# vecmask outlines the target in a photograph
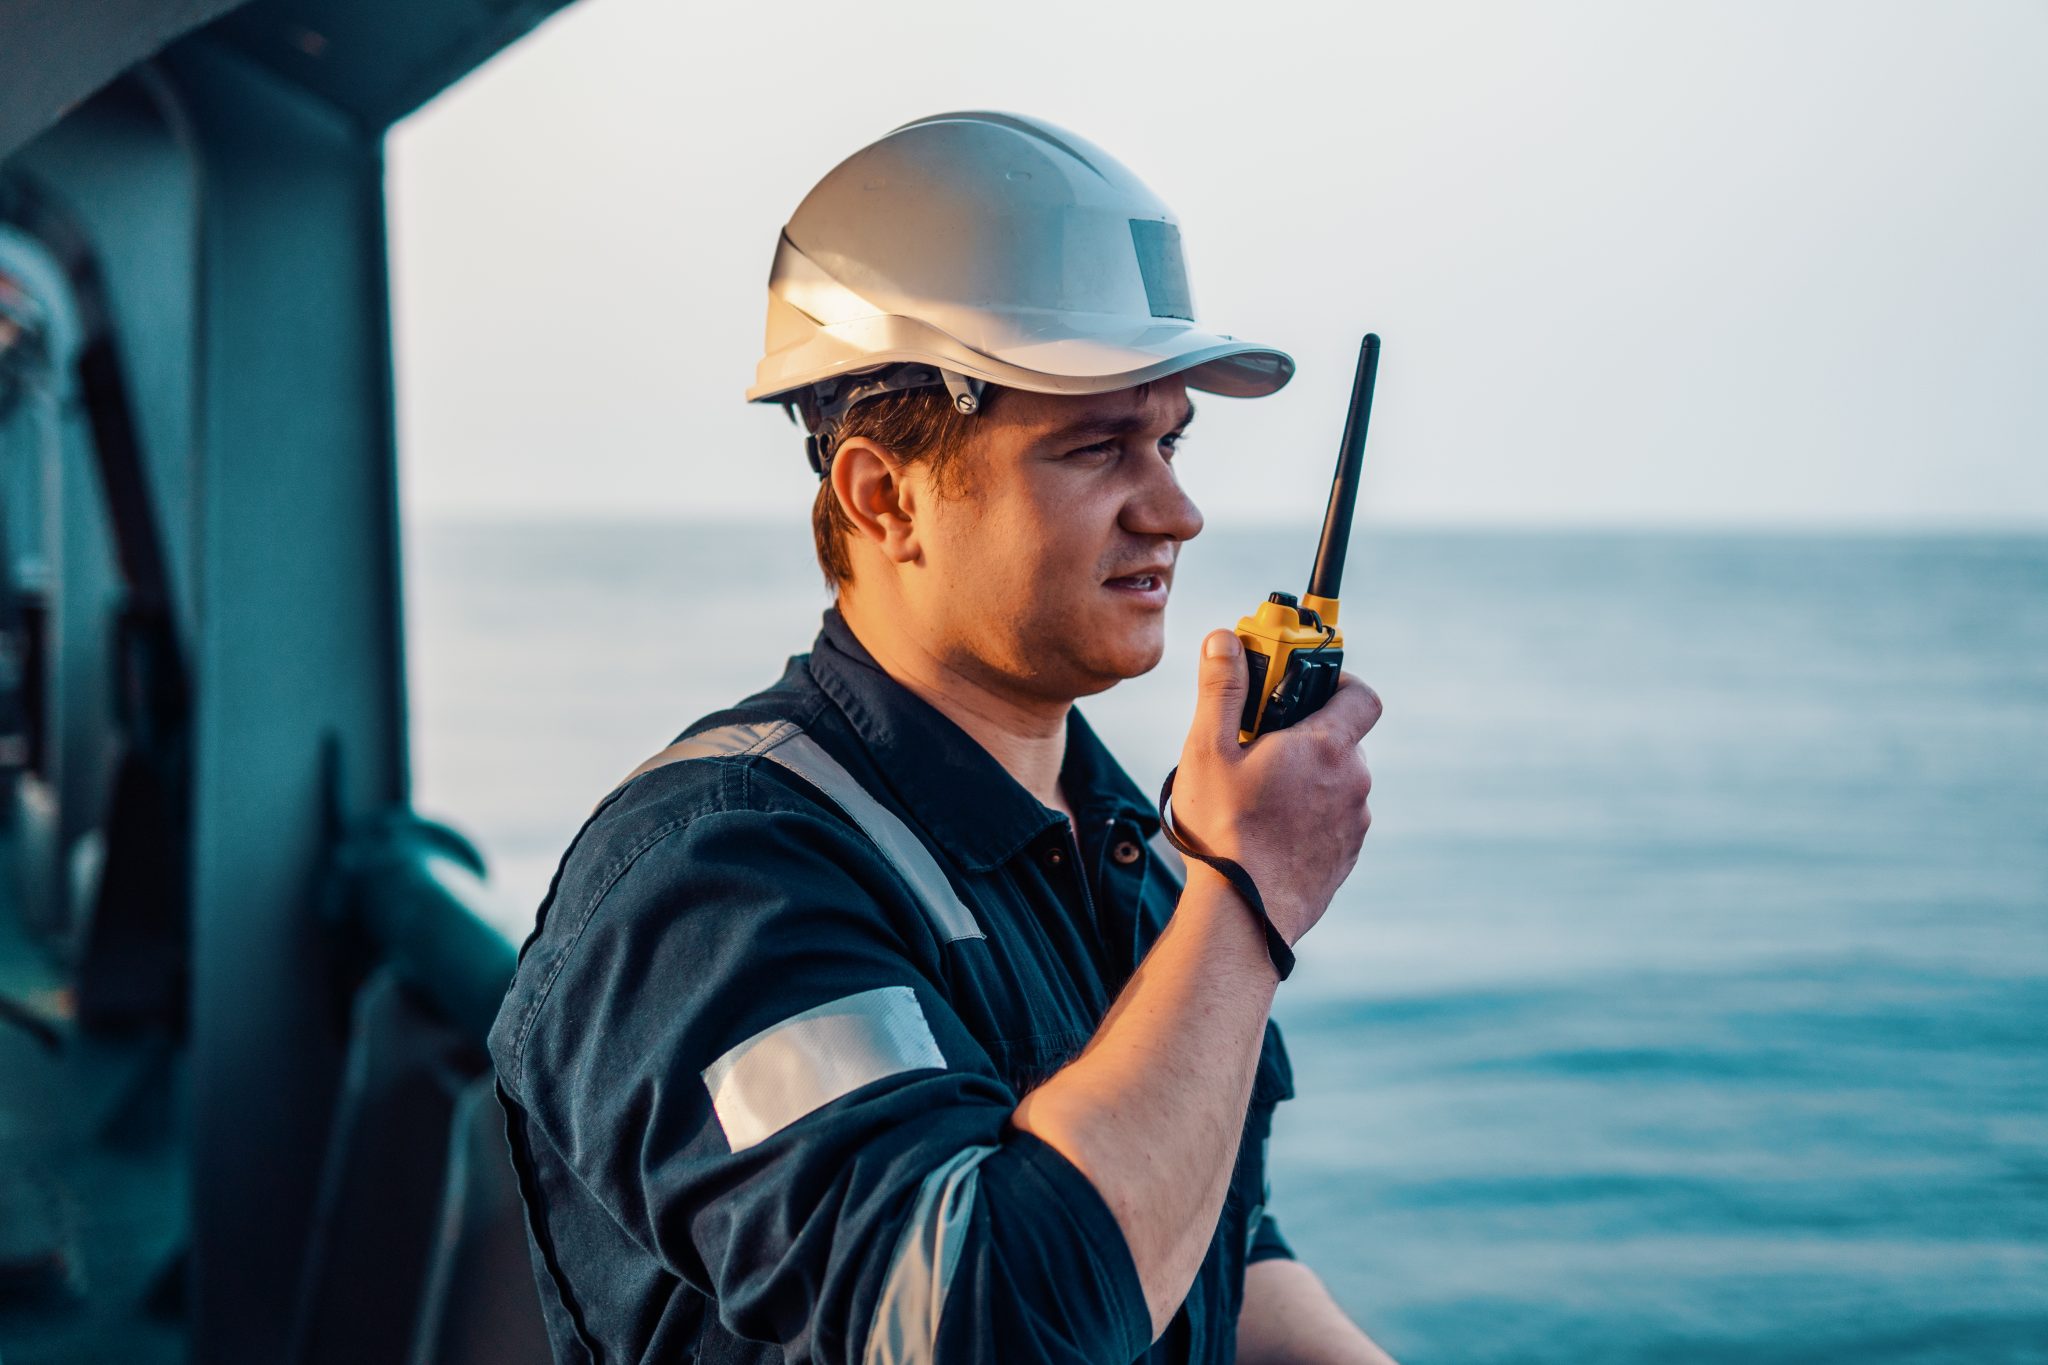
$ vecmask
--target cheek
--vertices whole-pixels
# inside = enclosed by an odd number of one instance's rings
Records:
[[[1099,650],[1108,641],[1095,638],[1123,620],[1102,615],[1115,607],[1102,593],[1101,579],[1116,543],[1118,502],[1091,496],[1085,480],[1062,479],[1057,471],[1041,471],[1037,481],[1022,473],[997,488],[984,483],[932,528],[930,589],[949,596],[934,609],[959,625],[961,612],[971,613],[977,651],[999,653],[1007,662],[1041,657],[1056,637],[1092,640],[1091,650]]]
[[[1033,588],[1045,609],[1065,613],[1089,606],[1101,585],[1102,565],[1110,544],[1103,520],[1088,505],[1078,503],[1042,510],[1030,527],[1028,536],[1014,543],[1017,566],[1027,566]]]
[[[1002,506],[962,507],[927,532],[926,551],[930,572],[922,576],[917,590],[926,597],[931,619],[950,635],[973,641],[976,652],[989,649],[995,640],[1030,631],[1027,625],[1045,594],[1040,555],[1030,527],[1009,508]]]
[[[1070,594],[1075,583],[1094,583],[1103,548],[1102,519],[1087,505],[1055,496],[1057,490],[1012,487],[1001,491],[984,489],[979,504],[947,518],[934,549],[943,557],[948,579],[973,583],[978,590],[1000,584],[1012,589],[1028,589],[1036,596]]]

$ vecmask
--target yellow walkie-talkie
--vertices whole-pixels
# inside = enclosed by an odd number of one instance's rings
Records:
[[[1240,743],[1250,743],[1257,735],[1287,727],[1320,708],[1336,690],[1342,664],[1342,633],[1337,629],[1339,590],[1361,470],[1381,339],[1370,333],[1364,337],[1321,538],[1307,591],[1300,600],[1285,592],[1272,592],[1252,615],[1241,618],[1235,630],[1244,645],[1250,677],[1239,733]]]

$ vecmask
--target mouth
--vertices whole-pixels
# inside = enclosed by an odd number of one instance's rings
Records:
[[[1168,594],[1168,581],[1165,572],[1156,570],[1119,576],[1105,580],[1104,586],[1115,592],[1137,599],[1145,605],[1164,607]]]

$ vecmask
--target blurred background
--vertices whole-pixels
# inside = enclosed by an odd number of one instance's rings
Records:
[[[506,933],[523,935],[565,843],[599,793],[698,715],[769,682],[808,642],[825,599],[810,553],[801,439],[776,410],[746,407],[775,231],[826,169],[903,120],[950,108],[1018,109],[1072,128],[1132,165],[1181,215],[1199,316],[1295,354],[1299,378],[1270,400],[1207,399],[1178,464],[1209,525],[1183,556],[1164,664],[1083,707],[1143,787],[1178,754],[1199,636],[1306,576],[1359,334],[1387,340],[1346,604],[1352,661],[1388,704],[1371,740],[1376,822],[1363,859],[1278,1002],[1300,1089],[1275,1131],[1275,1206],[1298,1251],[1393,1354],[1408,1361],[2048,1360],[2048,234],[2048,11],[2035,4],[1277,6],[1048,4],[889,13],[806,4],[712,10],[640,0],[584,0],[394,131],[390,174],[418,802],[460,817],[498,869]]]

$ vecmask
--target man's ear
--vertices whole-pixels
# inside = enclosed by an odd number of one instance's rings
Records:
[[[917,481],[906,477],[906,465],[887,448],[866,437],[855,436],[835,449],[830,466],[830,478],[835,498],[852,523],[855,535],[877,547],[891,562],[914,563],[922,556],[916,531]]]

